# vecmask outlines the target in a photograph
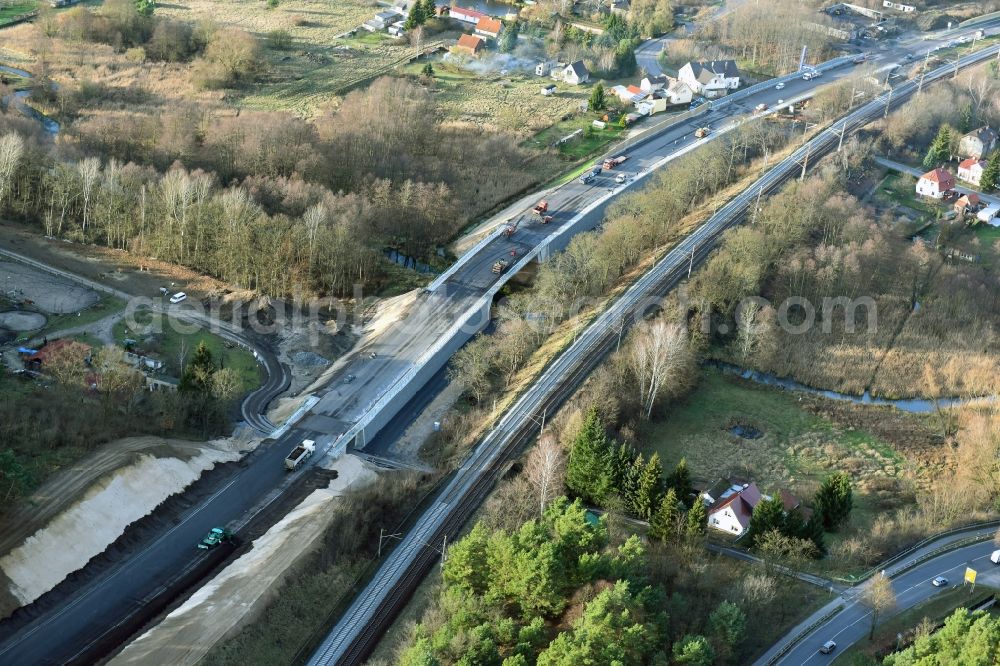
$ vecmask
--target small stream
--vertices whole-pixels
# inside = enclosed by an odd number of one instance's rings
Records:
[[[727,374],[733,374],[752,382],[785,390],[813,395],[833,400],[845,401],[863,405],[890,406],[905,412],[917,414],[924,414],[932,412],[939,408],[945,408],[980,401],[993,401],[996,397],[989,397],[968,399],[952,398],[942,398],[937,401],[919,398],[907,399],[892,399],[873,397],[867,390],[860,396],[833,391],[814,388],[789,378],[779,377],[773,374],[742,368],[738,366],[720,361],[709,361],[707,364],[718,368]]]
[[[50,118],[28,104],[26,100],[30,97],[31,91],[29,90],[15,92],[3,100],[9,104],[26,116],[38,121],[42,125],[46,132],[53,136],[57,135],[60,130],[60,126],[58,122]],[[0,65],[0,72],[6,73],[26,79],[30,80],[32,77],[30,73],[24,70],[3,65]]]

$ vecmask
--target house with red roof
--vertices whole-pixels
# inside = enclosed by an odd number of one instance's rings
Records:
[[[485,42],[482,37],[476,35],[464,34],[460,36],[454,49],[457,52],[466,54],[475,57],[485,48]]]
[[[728,494],[724,493],[708,511],[708,526],[738,537],[743,535],[749,527],[754,507],[762,500],[762,494],[754,482],[743,486],[738,490],[732,489]]]
[[[770,496],[763,494],[755,483],[734,483],[722,479],[718,484],[700,494],[699,499],[708,506],[708,526],[738,538],[748,531],[753,510],[761,500],[771,500]],[[786,515],[796,511],[804,521],[808,521],[812,514],[812,510],[804,505],[800,499],[786,489],[780,489],[777,494]]]
[[[488,17],[487,14],[472,9],[455,6],[449,8],[448,13],[449,17],[466,23],[477,24],[481,18]]]
[[[975,193],[968,193],[958,198],[954,205],[954,209],[959,216],[963,216],[971,212],[975,212],[979,210],[980,204],[979,196]]]
[[[951,173],[941,168],[936,168],[924,174],[918,179],[915,190],[918,195],[926,196],[938,199],[943,198],[946,193],[954,189],[955,185],[955,178]]]
[[[986,166],[986,161],[974,157],[970,157],[960,162],[957,173],[959,179],[972,184],[978,187],[984,170]]]
[[[501,21],[488,16],[484,16],[476,23],[475,34],[490,39],[497,39],[504,28]]]

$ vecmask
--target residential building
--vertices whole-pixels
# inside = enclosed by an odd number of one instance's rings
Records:
[[[392,36],[397,38],[402,37],[405,33],[405,21],[398,21],[388,27],[388,33]]]
[[[974,157],[970,157],[959,163],[957,174],[959,179],[972,184],[978,187],[979,186],[983,171],[986,166],[986,161]]]
[[[953,175],[949,172],[941,168],[936,168],[924,174],[918,179],[915,190],[918,195],[931,197],[937,199],[941,199],[949,191],[953,190],[955,186],[955,180]]]
[[[954,209],[959,216],[963,216],[969,213],[972,213],[978,210],[980,205],[980,200],[978,195],[974,193],[968,193],[958,198],[954,205]]]
[[[754,507],[760,502],[763,497],[755,483],[751,483],[740,488],[738,492],[733,492],[727,496],[725,493],[708,511],[708,526],[738,537],[746,533]]]
[[[696,94],[702,95],[709,99],[720,97],[739,87],[741,78],[734,60],[717,60],[704,62],[689,62],[680,68],[678,78],[688,86]]]
[[[449,8],[448,13],[449,17],[466,23],[477,24],[481,18],[488,17],[488,14],[471,9],[455,6]]]
[[[559,78],[572,85],[579,85],[589,80],[589,72],[581,59],[564,67],[560,72],[560,76],[556,77],[556,71],[553,69],[553,77]]]
[[[680,80],[668,77],[668,85],[662,92],[665,96],[669,105],[688,105],[692,102],[694,95],[693,91],[687,84]]]
[[[62,338],[47,343],[38,350],[24,349],[21,355],[25,369],[35,371],[44,371],[44,367],[47,361],[54,357],[70,359],[76,359],[82,367],[90,363],[91,347],[86,344],[70,338]]]
[[[386,24],[382,21],[376,18],[365,21],[360,27],[370,32],[380,32],[386,29]]]
[[[964,158],[981,158],[996,147],[998,137],[997,132],[987,126],[983,126],[965,135],[960,139],[958,151],[959,155]]]
[[[485,38],[492,39],[497,39],[503,29],[503,25],[501,21],[484,15],[476,24],[475,33]]]
[[[995,227],[1000,227],[1000,204],[994,203],[979,211],[976,216],[978,221],[983,222]]]
[[[454,49],[457,52],[466,54],[475,57],[485,48],[485,42],[482,37],[476,35],[464,34],[460,36]]]
[[[537,63],[535,67],[535,74],[538,76],[545,76],[549,75],[555,65],[554,61],[542,61]]]
[[[643,78],[640,84],[641,89],[646,92],[651,92],[665,88],[671,79],[665,75],[657,75],[653,76],[647,76]]]

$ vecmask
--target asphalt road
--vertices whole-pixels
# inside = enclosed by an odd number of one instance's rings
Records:
[[[609,334],[642,316],[645,306],[657,304],[664,293],[686,274],[689,259],[693,263],[706,256],[723,231],[739,221],[752,204],[758,192],[770,192],[798,173],[800,162],[811,153],[818,155],[833,149],[837,144],[836,133],[824,130],[762,176],[757,182],[725,205],[703,225],[686,237],[593,323],[586,328],[569,349],[558,357],[487,435],[405,537],[317,649],[309,663],[313,665],[360,663],[399,609],[431,561],[426,544],[441,543],[443,537],[453,536],[478,504],[517,447],[537,430],[537,423],[546,408],[557,407],[568,390],[608,352]],[[865,103],[836,123],[851,133],[875,120],[892,102],[889,96]],[[896,95],[895,105],[915,92],[916,84],[906,84]],[[984,53],[963,61],[962,66],[981,61]],[[929,83],[943,76],[943,69],[928,75]]]
[[[603,204],[632,185],[616,186],[612,179],[616,172],[645,176],[659,166],[741,122],[758,102],[773,105],[779,100],[804,95],[832,79],[852,73],[849,65],[811,82],[792,80],[782,92],[771,89],[668,129],[631,150],[629,160],[619,171],[600,175],[590,186],[573,181],[548,196],[554,221],[543,226],[527,212],[513,238],[500,237],[464,261],[442,290],[423,294],[404,320],[378,338],[371,347],[356,352],[326,389],[317,395],[319,402],[280,439],[246,461],[247,467],[229,481],[223,492],[191,508],[179,525],[150,543],[138,547],[132,557],[79,592],[68,605],[40,614],[32,623],[0,622],[0,663],[35,664],[63,662],[92,641],[102,628],[116,624],[197,554],[192,547],[211,526],[237,523],[263,498],[273,495],[286,479],[281,460],[302,438],[334,437],[355,422],[411,368],[426,361],[424,354],[481,296],[509,275],[495,276],[489,268],[497,258],[509,258],[512,250],[522,253],[571,226],[574,233],[597,225],[601,218]],[[707,139],[695,140],[693,130],[706,124],[714,129]],[[348,384],[343,382],[349,373],[356,377]],[[691,238],[697,243],[698,231]]]
[[[990,555],[997,547],[988,541],[945,553],[893,578],[892,585],[897,601],[897,613],[910,608],[948,589],[933,586],[931,582],[936,576],[943,576],[948,579],[950,586],[962,585],[966,566],[977,570],[977,584],[1000,588],[1000,569],[989,561]],[[771,663],[789,666],[807,666],[829,664],[837,654],[853,644],[866,639],[870,630],[871,611],[857,600],[863,588],[859,586],[845,593],[841,599],[846,607],[827,622],[809,634],[783,657]],[[827,655],[819,653],[819,649],[828,639],[837,642],[837,648],[833,654]],[[768,662],[762,659],[756,663],[760,665]]]

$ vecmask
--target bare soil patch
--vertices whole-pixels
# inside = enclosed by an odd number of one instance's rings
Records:
[[[39,313],[24,311],[10,311],[0,313],[0,328],[4,328],[13,331],[22,332],[36,330],[42,328],[45,324],[47,320],[45,316]]]
[[[0,284],[9,298],[27,302],[48,313],[57,314],[77,312],[96,303],[99,299],[98,293],[93,290],[54,276],[29,266],[9,261],[0,261]]]

